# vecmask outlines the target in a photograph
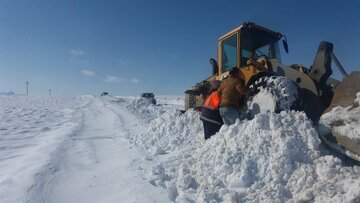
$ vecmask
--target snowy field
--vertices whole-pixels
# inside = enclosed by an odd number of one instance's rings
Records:
[[[208,141],[203,141],[203,130],[198,111],[188,111],[183,115],[183,96],[170,96],[156,97],[158,105],[151,104],[146,100],[135,97],[95,97],[91,96],[53,97],[0,96],[0,202],[121,202],[310,202],[360,202],[360,167],[345,164],[338,158],[330,154],[321,143],[317,135],[317,131],[302,112],[283,112],[279,114],[259,114],[252,120],[241,121],[232,126],[223,126],[220,131]]]

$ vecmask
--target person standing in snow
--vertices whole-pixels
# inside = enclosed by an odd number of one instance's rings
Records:
[[[239,108],[241,103],[241,100],[245,94],[245,84],[244,80],[240,79],[239,74],[239,68],[235,67],[229,71],[229,75],[221,84],[218,91],[220,98],[221,96],[220,110],[220,114],[223,120],[224,124],[228,125],[232,125],[236,122],[237,121],[235,120],[240,118],[239,112]]]
[[[203,122],[204,130],[204,134],[205,140],[210,138],[210,137],[218,132],[223,124],[223,121],[221,115],[220,117],[219,107],[221,99],[218,95],[217,89],[218,89],[220,85],[220,81],[216,80],[211,82],[210,94],[206,99],[202,107],[201,115],[200,118]]]

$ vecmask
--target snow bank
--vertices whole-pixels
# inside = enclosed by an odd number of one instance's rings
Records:
[[[347,188],[360,188],[359,168],[349,169],[341,166],[341,161],[331,156],[321,157],[319,146],[320,142],[314,129],[304,113],[292,112],[287,113],[283,112],[279,114],[260,114],[250,121],[246,121],[230,126],[224,126],[219,133],[204,144],[204,146],[195,151],[192,158],[181,164],[176,184],[179,191],[178,201],[192,200],[209,202],[213,201],[240,202],[246,201],[255,202],[265,201],[272,202],[293,200],[294,201],[317,201],[321,200],[342,201],[353,201],[360,197],[360,190],[347,190]]]
[[[201,199],[207,201],[224,201],[229,198],[233,201],[259,201],[269,199],[269,200],[286,196],[291,194],[285,187],[293,171],[293,163],[298,162],[310,163],[312,159],[320,156],[312,150],[318,147],[320,141],[314,136],[316,133],[311,127],[310,122],[304,123],[305,117],[304,115],[293,116],[285,114],[283,115],[259,114],[252,120],[230,126],[224,126],[218,134],[205,143],[203,147],[194,152],[194,157],[181,165],[178,188],[186,192],[183,196],[180,192],[179,199]],[[298,129],[294,128],[293,124],[297,124]],[[310,136],[303,136],[310,133]],[[187,184],[190,180],[191,184]]]
[[[152,155],[165,154],[179,149],[185,151],[198,145],[203,142],[203,130],[202,123],[199,118],[199,112],[190,110],[185,113],[183,113],[178,109],[179,97],[161,98],[161,104],[157,105],[152,104],[149,100],[142,98],[131,98],[131,97],[111,99],[111,101],[120,104],[120,107],[132,113],[145,122],[143,123],[146,127],[142,133],[136,134],[129,134],[125,135],[131,142],[141,147],[142,148],[152,152]]]
[[[126,135],[131,142],[149,151],[149,156],[144,159],[157,163],[152,170],[147,178],[152,185],[167,189],[172,200],[178,202],[302,202],[306,201],[327,202],[355,202],[360,200],[360,170],[359,166],[347,167],[343,166],[341,160],[333,156],[325,154],[316,130],[303,112],[283,112],[279,114],[265,113],[256,115],[254,119],[238,122],[231,126],[223,126],[219,132],[207,141],[203,141],[203,131],[198,111],[188,111],[184,114],[168,106],[156,106],[137,99],[122,102],[123,107],[146,120],[148,127],[144,132],[136,135]]]
[[[184,154],[188,156],[174,156],[153,168],[150,182],[155,185],[167,188],[172,199],[178,202],[261,202],[308,201],[356,201],[360,196],[360,179],[358,175],[360,171],[359,167],[343,167],[339,159],[329,155],[322,157],[320,143],[316,131],[304,113],[294,112],[283,112],[279,114],[259,114],[253,120],[240,122],[230,126],[223,126],[220,132],[207,141],[198,141],[197,147],[191,148],[183,148],[176,154]],[[138,143],[142,140],[144,144],[156,145],[156,142],[148,142],[149,137],[144,136],[143,139],[139,138]],[[186,128],[199,127],[199,123],[188,122]],[[166,131],[161,131],[159,127],[158,133],[152,135],[166,137]],[[171,153],[171,147],[167,148],[170,142],[164,142],[162,148],[169,149],[166,153]],[[192,119],[198,119],[198,114],[190,114],[184,116],[192,116]],[[161,142],[161,137],[153,139]],[[202,135],[199,129],[198,136]],[[178,132],[172,136],[178,136]]]
[[[155,96],[156,100],[157,100],[157,104],[162,105],[170,105],[174,106],[178,109],[183,110],[185,109],[184,104],[185,104],[184,100],[184,96],[165,96],[159,95],[161,96]]]
[[[147,122],[149,122],[157,118],[166,111],[166,108],[161,106],[157,106],[151,103],[149,99],[143,98],[132,98],[128,97],[130,98],[117,98],[118,102],[120,103],[122,108],[132,113],[139,118]]]
[[[159,117],[153,120],[149,124],[149,128],[143,133],[139,135],[132,135],[131,139],[135,142],[134,143],[148,150],[153,152],[153,154],[163,154],[177,150],[182,149],[180,150],[185,151],[198,145],[203,142],[203,130],[201,121],[199,119],[198,112],[194,111],[188,111],[184,114],[177,110],[173,109],[166,111]]]
[[[359,117],[360,113],[360,92],[357,94],[355,99],[353,105],[347,107],[343,107],[339,106],[334,108],[329,112],[321,116],[320,123],[331,129],[341,135],[347,136],[351,139],[360,139],[360,127],[359,129],[360,123]]]

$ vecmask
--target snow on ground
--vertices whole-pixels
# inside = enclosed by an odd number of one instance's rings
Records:
[[[360,170],[359,166],[349,167],[343,166],[341,160],[327,153],[322,147],[316,130],[303,112],[283,112],[279,114],[260,114],[250,121],[244,121],[233,126],[224,126],[219,133],[208,141],[204,142],[202,128],[198,113],[193,111],[189,111],[183,114],[171,109],[165,110],[152,105],[143,103],[136,99],[122,106],[140,117],[143,111],[156,116],[149,123],[149,128],[141,134],[129,136],[130,141],[140,147],[149,151],[151,160],[158,160],[159,164],[154,167],[150,175],[151,183],[159,187],[165,188],[169,191],[171,199],[178,202],[222,202],[257,202],[261,201],[274,202],[297,201],[344,202],[359,201],[360,195]]]
[[[52,186],[42,197],[38,195],[39,191],[35,190],[29,199],[33,202],[46,202],[50,200],[53,202],[157,202],[168,202],[168,196],[166,192],[154,187],[142,178],[144,172],[151,167],[151,163],[143,161],[144,153],[129,146],[122,136],[128,133],[136,133],[135,129],[129,129],[128,126],[134,127],[133,116],[125,112],[117,113],[113,111],[111,105],[100,100],[95,99],[88,108],[84,109],[82,129],[77,133],[73,135],[67,144],[67,150],[64,154],[60,164],[56,162],[57,168],[56,176],[52,175],[53,180],[46,187]]]
[[[315,129],[304,113],[298,112],[267,113],[256,115],[253,120],[245,120],[230,126],[223,126],[220,131],[209,140],[204,141],[202,125],[197,111],[180,112],[182,97],[156,97],[159,105],[153,105],[145,99],[134,97],[67,97],[53,98],[33,97],[0,97],[1,124],[0,129],[1,146],[0,151],[0,202],[196,202],[304,202],[308,201],[325,202],[360,202],[360,166],[344,166],[341,160],[328,153],[321,145]]]
[[[78,126],[74,120],[79,118],[75,111],[88,103],[88,97],[35,97],[13,96],[0,96],[0,192],[0,198],[1,202],[23,202],[25,198],[25,193],[32,185],[34,177],[46,164],[52,158],[51,154],[64,139],[63,137],[74,132]]]
[[[212,201],[239,202],[258,202],[313,201],[320,202],[324,201],[345,202],[359,200],[360,194],[359,188],[360,184],[359,167],[351,168],[342,167],[340,160],[330,155],[322,156],[320,141],[314,128],[303,113],[293,112],[287,113],[283,112],[279,114],[260,114],[250,121],[245,121],[229,127],[225,125],[219,133],[208,141],[200,148],[196,150],[191,158],[182,163],[177,178],[177,186],[180,190],[178,200],[204,201],[208,202]]]
[[[137,129],[131,114],[124,112],[120,114],[111,110],[111,104],[94,97],[15,97],[0,97],[0,110],[1,114],[0,127],[1,150],[0,157],[0,202],[119,202],[169,202],[168,194],[164,191],[151,185],[148,181],[143,179],[143,174],[152,167],[152,163],[143,159],[145,152],[132,148],[124,138],[125,133],[135,133],[142,130],[141,126]]]

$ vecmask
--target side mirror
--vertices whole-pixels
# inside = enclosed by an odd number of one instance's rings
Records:
[[[283,39],[284,40],[282,40],[285,51],[287,54],[289,52],[288,47],[288,45],[287,40],[285,35]]]
[[[218,64],[217,62],[214,58],[210,58],[210,62],[212,66],[212,75],[217,75],[219,71]]]

